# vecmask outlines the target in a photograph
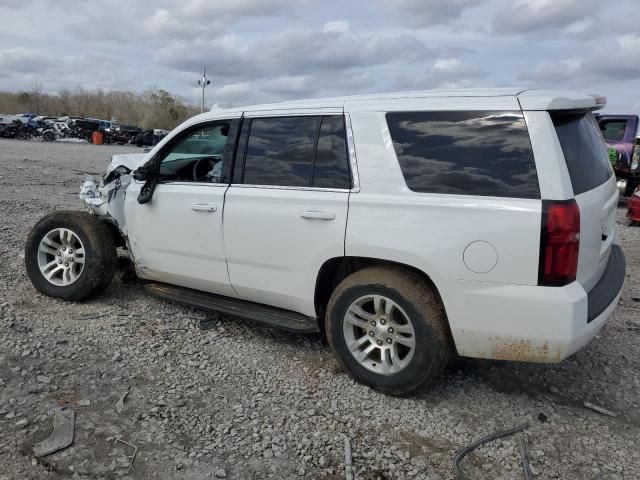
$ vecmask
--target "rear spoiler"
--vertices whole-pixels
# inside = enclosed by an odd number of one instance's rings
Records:
[[[570,91],[544,90],[527,90],[520,93],[517,97],[522,109],[530,111],[568,110],[577,111],[593,111],[601,109],[606,106],[607,100],[604,96],[582,94],[577,92]]]

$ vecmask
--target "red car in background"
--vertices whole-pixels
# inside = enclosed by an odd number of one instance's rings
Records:
[[[634,223],[640,223],[640,188],[638,188],[633,194],[630,198],[628,202],[628,208],[627,217]]]

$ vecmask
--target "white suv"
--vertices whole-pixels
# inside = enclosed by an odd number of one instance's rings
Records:
[[[209,112],[186,121],[147,154],[114,156],[106,177],[100,182],[85,181],[80,195],[93,213],[57,212],[42,219],[31,232],[26,248],[26,268],[35,288],[48,295],[77,301],[98,294],[111,282],[119,245],[127,249],[147,290],[162,297],[295,331],[323,333],[348,372],[360,382],[387,393],[400,394],[417,389],[436,377],[452,355],[520,361],[558,362],[587,344],[600,330],[618,302],[625,275],[625,262],[614,225],[619,192],[593,112],[604,104],[604,99],[570,92],[499,89],[395,93],[290,102]]]

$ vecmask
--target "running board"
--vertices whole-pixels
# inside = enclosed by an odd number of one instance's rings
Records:
[[[315,333],[319,332],[317,319],[283,309],[263,305],[248,301],[221,296],[196,290],[159,283],[148,283],[143,286],[147,292],[157,297],[170,301],[217,312],[223,314],[243,318],[295,333]]]

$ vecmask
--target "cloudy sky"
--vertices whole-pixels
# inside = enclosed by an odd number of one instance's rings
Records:
[[[28,90],[35,79],[43,83],[46,92],[73,87],[143,90],[152,85],[182,95],[197,104],[199,92],[195,84],[205,64],[214,85],[208,91],[208,103],[222,106],[274,101],[285,99],[410,89],[516,85],[527,87],[572,88],[609,97],[609,111],[640,113],[640,6],[637,0],[342,0],[338,1],[232,0],[156,0],[149,2],[118,0],[0,0],[0,90]]]

